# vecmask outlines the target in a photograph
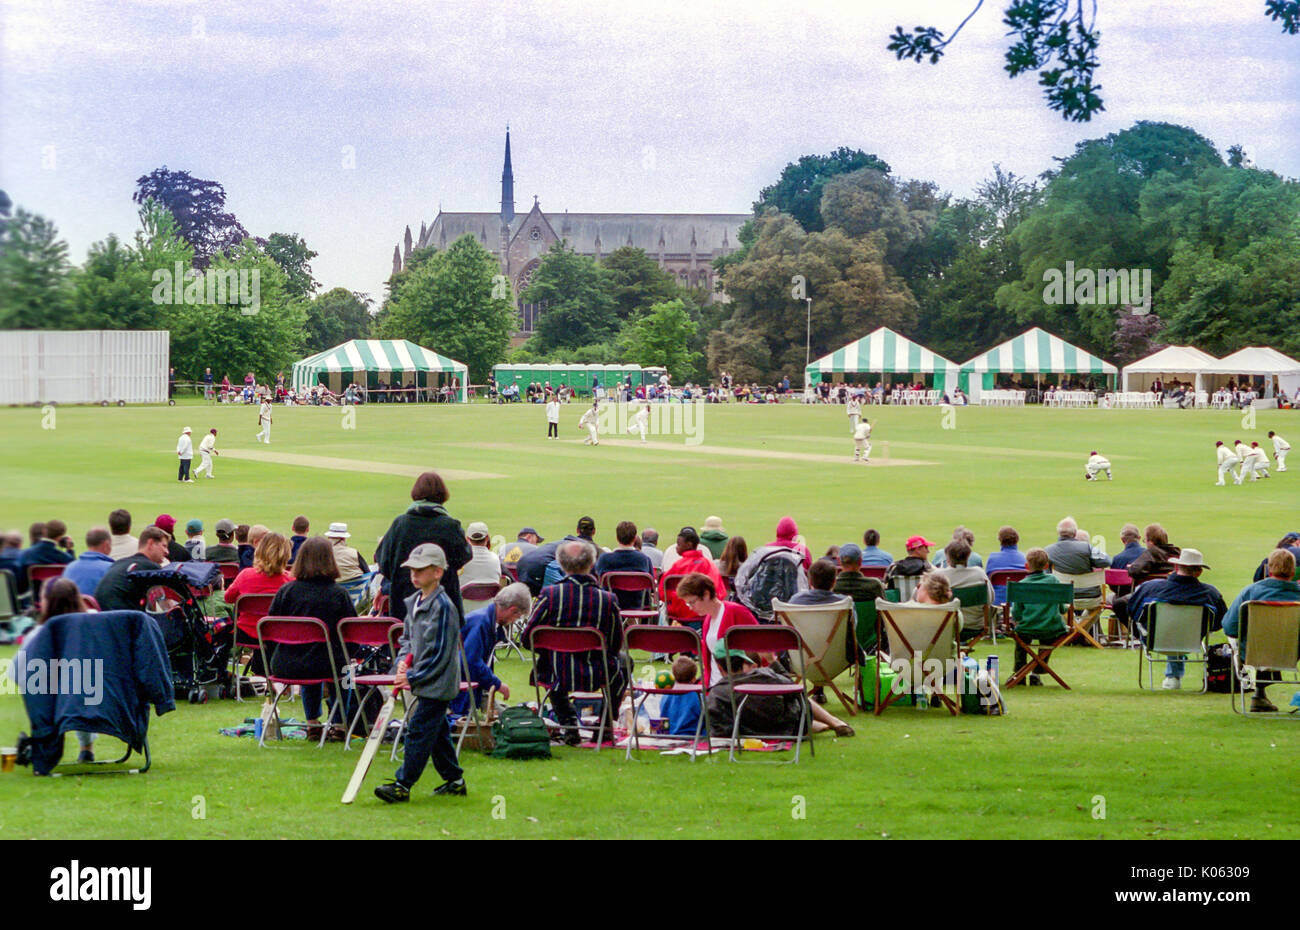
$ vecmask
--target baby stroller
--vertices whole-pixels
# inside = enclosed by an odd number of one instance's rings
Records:
[[[216,564],[205,562],[183,562],[161,569],[129,572],[133,597],[139,600],[140,608],[157,622],[163,635],[172,668],[173,683],[178,699],[183,693],[190,703],[206,703],[214,691],[223,698],[231,694],[230,672],[228,668],[233,641],[233,623],[227,618],[207,619],[193,589],[208,587],[221,577]]]

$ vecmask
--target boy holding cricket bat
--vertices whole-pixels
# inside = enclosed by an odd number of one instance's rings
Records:
[[[448,703],[459,694],[460,676],[457,661],[460,632],[459,613],[440,583],[447,566],[446,554],[438,544],[426,543],[414,548],[402,566],[410,569],[412,584],[418,589],[406,602],[406,624],[397,661],[396,687],[409,686],[413,695],[418,698],[407,725],[405,757],[392,782],[375,788],[375,795],[387,803],[406,802],[430,758],[444,783],[433,790],[434,795],[466,795],[466,786],[450,735],[447,714]]]

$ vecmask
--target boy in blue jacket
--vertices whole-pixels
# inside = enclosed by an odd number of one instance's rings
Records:
[[[660,716],[668,719],[668,734],[689,736],[696,733],[701,710],[700,694],[694,693],[664,695],[660,702]],[[698,671],[695,661],[685,655],[677,657],[672,666],[672,673],[676,684],[694,684]]]
[[[438,544],[427,543],[416,546],[401,566],[410,569],[412,585],[417,589],[406,601],[406,624],[397,658],[396,687],[408,687],[418,700],[409,717],[405,739],[405,757],[392,782],[375,788],[375,795],[387,803],[406,802],[430,758],[444,783],[433,790],[434,795],[464,795],[468,792],[450,735],[447,713],[449,703],[460,693],[460,673],[457,660],[460,633],[458,610],[440,584],[448,563],[445,554]]]

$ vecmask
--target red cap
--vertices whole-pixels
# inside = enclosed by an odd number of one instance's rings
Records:
[[[931,547],[937,545],[920,535],[916,535],[909,538],[906,543],[906,549],[910,550],[922,547]]]

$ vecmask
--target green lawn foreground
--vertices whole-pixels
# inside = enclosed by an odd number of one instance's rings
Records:
[[[621,753],[557,749],[554,761],[523,763],[465,755],[470,798],[432,800],[430,770],[410,806],[387,808],[368,794],[394,767],[378,760],[356,805],[337,803],[357,755],[295,742],[260,748],[216,732],[256,713],[256,703],[184,706],[152,724],[155,769],[145,776],[36,780],[26,772],[0,776],[0,829],[5,837],[365,837],[375,835],[421,837],[1091,837],[1264,838],[1296,836],[1299,804],[1273,784],[1294,763],[1298,741],[1290,722],[1242,721],[1230,712],[1227,695],[1137,692],[1135,653],[1069,648],[1055,662],[1074,690],[1018,688],[1007,694],[1007,718],[951,717],[941,710],[892,709],[879,718],[852,717],[856,738],[817,737],[817,754],[794,767],[751,767],[642,754],[643,762],[623,763]],[[1206,576],[1231,599],[1282,532],[1299,524],[1293,472],[1247,487],[1214,488],[1213,440],[1295,433],[1287,412],[1261,412],[1247,434],[1239,412],[959,409],[875,408],[874,454],[936,463],[909,467],[853,466],[843,407],[705,408],[703,447],[809,454],[812,461],[610,444],[586,449],[575,427],[581,406],[565,409],[560,440],[547,442],[540,407],[364,407],[347,427],[344,410],[278,409],[271,452],[504,475],[452,481],[451,513],[464,523],[483,518],[495,535],[531,523],[552,539],[589,512],[606,543],[620,518],[657,526],[669,541],[677,527],[715,513],[755,546],[767,542],[780,515],[794,514],[816,554],[875,525],[895,555],[910,532],[945,540],[958,522],[975,530],[977,551],[987,555],[1002,522],[1018,526],[1024,548],[1053,540],[1055,521],[1068,512],[1116,552],[1121,523],[1161,520],[1176,543],[1201,547],[1213,568]],[[174,483],[174,441],[182,426],[220,429],[219,447],[257,455],[255,410],[184,405],[173,408],[59,408],[51,430],[37,408],[0,410],[0,522],[8,527],[57,516],[68,521],[75,539],[117,505],[133,510],[140,528],[161,511],[211,524],[224,516],[285,531],[294,514],[307,513],[317,532],[334,519],[348,522],[363,553],[406,503],[409,477],[218,458],[218,480],[183,486]],[[1115,482],[1084,483],[1082,462],[1094,447],[1113,458]],[[0,743],[26,724],[19,697],[0,694]],[[502,665],[516,700],[531,697],[524,666],[516,658]],[[1010,649],[999,643],[1003,671],[1011,669]]]

